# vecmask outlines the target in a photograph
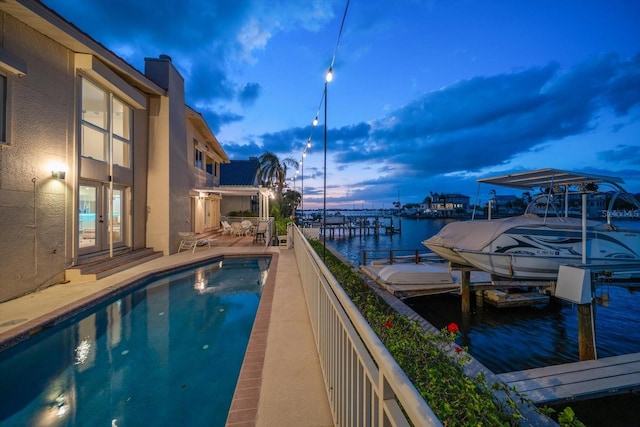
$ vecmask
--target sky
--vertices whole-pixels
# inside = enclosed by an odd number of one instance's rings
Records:
[[[462,193],[486,202],[490,193],[519,195],[517,190],[477,186],[478,178],[542,168],[552,168],[621,177],[628,191],[640,193],[640,2],[635,0],[350,0],[87,0],[43,0],[45,4],[138,69],[144,71],[144,58],[168,54],[185,80],[186,104],[201,112],[231,160],[245,160],[267,152],[304,162],[296,178],[290,167],[289,187],[303,194],[305,209],[326,208],[349,209],[391,208],[393,203],[419,203],[432,193]],[[325,74],[333,63],[333,80],[325,88]],[[312,144],[302,159],[309,137]],[[320,124],[311,125],[317,115]]]

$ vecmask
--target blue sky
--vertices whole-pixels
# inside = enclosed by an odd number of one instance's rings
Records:
[[[476,197],[478,177],[548,167],[623,177],[628,190],[640,193],[640,2],[633,0],[351,0],[339,43],[338,37],[347,0],[187,0],[109,0],[44,0],[45,4],[142,71],[145,58],[167,53],[186,80],[186,103],[202,113],[232,160],[258,156],[267,151],[300,160],[308,137],[313,141],[304,162],[304,189],[300,173],[294,184],[297,191],[303,191],[305,209],[323,206],[324,105],[320,108],[319,127],[311,127],[323,97],[324,77],[335,52],[334,79],[327,87],[327,206],[338,208],[389,208],[399,197],[401,203],[420,202],[432,192],[457,192]],[[479,196],[486,201],[491,188],[481,187]],[[513,190],[496,188],[497,194],[514,194]]]

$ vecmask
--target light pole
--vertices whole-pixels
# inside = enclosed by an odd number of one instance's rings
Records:
[[[332,81],[333,75],[332,67],[330,67],[326,75],[324,89],[324,132],[324,177],[323,200],[323,262],[326,258],[326,198],[327,162],[327,91],[328,83]]]

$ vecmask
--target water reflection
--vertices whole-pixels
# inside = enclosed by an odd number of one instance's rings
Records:
[[[135,291],[110,304],[98,308],[74,323],[59,329],[45,330],[23,343],[0,353],[0,394],[3,400],[0,410],[0,424],[42,426],[159,424],[164,425],[204,425],[201,417],[222,417],[224,422],[257,308],[264,272],[259,269],[265,263],[243,261],[237,265],[230,263],[230,272],[218,265],[210,269],[206,267],[160,279],[146,287]],[[194,288],[194,283],[205,283],[205,288],[234,289],[233,275],[238,293],[202,292]],[[207,409],[192,412],[194,406]]]

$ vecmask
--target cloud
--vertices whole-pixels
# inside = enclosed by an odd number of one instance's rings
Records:
[[[640,166],[640,146],[626,146],[619,146],[614,149],[598,152],[597,157],[601,160],[608,163],[620,163]],[[638,175],[637,171],[634,175],[634,176]]]
[[[231,160],[245,160],[251,157],[258,157],[257,153],[261,153],[262,149],[254,142],[244,144],[223,144],[223,148]]]
[[[427,93],[376,121],[357,124],[347,128],[330,130],[331,139],[339,141],[334,147],[333,158],[338,164],[363,163],[396,165],[396,173],[433,176],[458,171],[479,171],[485,168],[504,164],[519,154],[536,150],[547,142],[561,142],[564,138],[589,132],[598,126],[598,116],[603,109],[612,110],[621,117],[640,105],[640,62],[637,56],[628,60],[621,59],[616,55],[600,55],[565,71],[553,63],[512,73],[480,77],[460,81],[439,91]]]
[[[260,95],[262,89],[259,83],[248,83],[242,87],[238,94],[238,97],[242,105],[252,105]]]
[[[218,133],[222,126],[243,120],[243,116],[237,114],[231,111],[200,104],[196,104],[196,110],[207,117],[207,123],[214,134]]]

